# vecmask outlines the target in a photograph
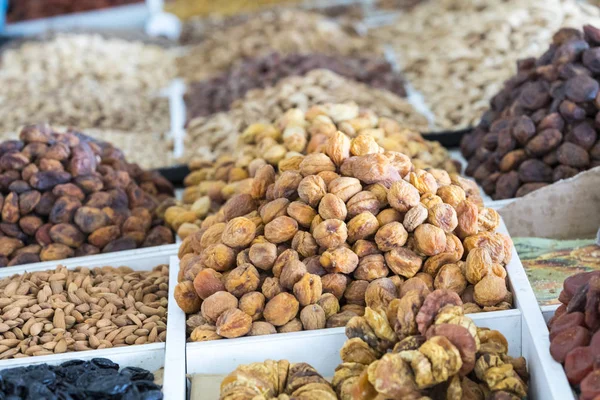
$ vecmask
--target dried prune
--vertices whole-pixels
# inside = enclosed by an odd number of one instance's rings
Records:
[[[592,371],[595,357],[590,347],[577,347],[568,353],[565,359],[565,365],[564,365],[566,374],[569,381],[572,385],[577,385]]]
[[[587,346],[590,341],[590,333],[586,328],[579,326],[575,326],[565,330],[551,340],[550,352],[553,358],[560,363],[564,362],[567,354],[572,350],[578,347]]]

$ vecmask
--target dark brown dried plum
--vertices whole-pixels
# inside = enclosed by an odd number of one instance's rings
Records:
[[[534,182],[545,182],[552,183],[552,168],[540,160],[534,159],[529,159],[524,162],[519,166],[518,173],[520,181],[525,183]]]
[[[561,164],[576,168],[582,168],[587,166],[590,162],[589,154],[585,149],[572,143],[566,142],[559,147],[557,151],[557,158]]]
[[[596,97],[600,88],[599,84],[596,80],[589,76],[583,75],[578,75],[567,80],[565,84],[565,92],[567,97],[571,100],[578,103],[594,100]]]
[[[43,191],[51,189],[57,185],[66,183],[70,181],[71,176],[68,172],[60,171],[40,171],[33,175],[30,180],[30,185],[34,188]]]
[[[75,177],[74,181],[76,185],[80,187],[84,192],[84,193],[88,194],[99,191],[103,189],[103,183],[102,179],[98,176],[94,175],[83,175]]]
[[[113,241],[109,243],[102,249],[102,253],[121,251],[134,249],[138,246],[133,238],[124,237]]]
[[[521,184],[517,171],[511,171],[507,173],[502,175],[498,179],[496,186],[496,190],[494,195],[494,199],[497,200],[511,198],[513,198]]]
[[[569,166],[563,165],[559,165],[554,169],[553,174],[553,182],[559,181],[559,180],[571,178],[579,173],[579,170],[575,168]]]
[[[52,208],[49,217],[49,221],[54,224],[65,223],[69,223],[73,221],[73,218],[76,212],[81,206],[81,202],[75,198],[66,196],[64,196],[57,199]]]
[[[536,134],[536,128],[534,123],[529,117],[525,116],[519,116],[516,120],[512,128],[512,134],[520,145],[524,145]]]
[[[519,101],[521,105],[528,109],[532,110],[536,110],[545,106],[550,100],[549,86],[546,82],[542,81],[538,81],[536,82],[532,82],[525,84],[521,93],[519,97]]]

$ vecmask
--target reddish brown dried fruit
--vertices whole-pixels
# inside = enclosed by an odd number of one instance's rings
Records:
[[[246,335],[250,330],[252,326],[252,318],[242,311],[236,308],[232,308],[221,313],[216,322],[216,333],[221,336],[228,338],[234,338]]]
[[[590,341],[590,336],[589,332],[586,328],[579,326],[575,326],[565,330],[559,334],[551,341],[550,352],[553,358],[560,363],[564,362],[567,354],[572,350],[578,347],[587,346]]]
[[[448,324],[440,324],[438,325],[432,325],[427,331],[426,336],[427,340],[434,336],[444,336],[458,349],[463,363],[459,373],[463,376],[468,375],[474,368],[476,359],[477,345],[475,339],[467,329],[460,325]]]
[[[76,248],[83,244],[85,237],[82,232],[73,225],[69,224],[57,224],[52,227],[49,232],[51,239],[56,243],[60,243],[68,246],[74,248]]]
[[[403,247],[393,249],[385,254],[385,259],[388,266],[393,272],[404,277],[409,278],[413,277],[421,268],[422,264],[422,259],[409,249]]]
[[[179,283],[175,286],[174,297],[177,303],[182,310],[186,313],[195,313],[199,311],[201,306],[201,301],[194,289],[193,283],[189,281],[184,281]]]
[[[579,385],[582,380],[593,370],[594,361],[595,357],[590,347],[577,347],[570,351],[565,358],[565,372],[569,381],[573,385]]]
[[[551,326],[550,333],[550,338],[551,340],[559,334],[564,331],[574,326],[584,326],[585,320],[585,315],[581,312],[573,312],[571,313],[567,313],[560,316],[554,320]]]
[[[423,336],[425,334],[433,322],[439,310],[446,305],[462,306],[462,302],[459,296],[454,292],[448,290],[438,289],[433,292],[426,297],[425,300],[416,317],[416,322],[418,326],[418,330]]]
[[[271,299],[266,305],[263,314],[266,321],[276,326],[283,326],[297,316],[299,309],[299,304],[295,297],[288,293],[280,293]]]
[[[220,273],[208,268],[206,268],[198,272],[193,281],[194,288],[199,297],[204,300],[212,295],[217,292],[223,291],[225,290],[225,286],[222,281],[222,276]]]
[[[242,296],[239,301],[239,309],[251,317],[252,321],[256,321],[262,318],[262,314],[264,309],[265,303],[265,297],[262,293],[254,291],[254,292],[247,293]]]
[[[201,305],[201,312],[203,317],[209,321],[216,322],[218,318],[224,311],[237,308],[238,304],[238,299],[230,293],[224,291],[220,291],[215,293],[204,300]]]

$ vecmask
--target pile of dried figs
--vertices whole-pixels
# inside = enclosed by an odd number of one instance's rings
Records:
[[[551,344],[550,353],[555,360],[563,364],[569,383],[579,391],[579,400],[594,400],[600,396],[600,272],[587,272],[571,276],[565,280],[563,290],[559,297],[561,304],[554,316],[549,322]]]
[[[167,205],[173,193],[172,184],[156,172],[144,171],[136,165],[127,163],[122,153],[108,143],[96,141],[82,134],[74,132],[57,133],[47,126],[40,125],[23,127],[18,139],[0,142],[0,204],[2,220],[0,224],[0,266],[8,266],[125,250],[174,243],[173,233],[163,222],[159,205],[165,200]]]
[[[584,170],[600,165],[600,143],[596,129],[600,121],[600,84],[596,76],[600,71],[600,29],[587,25],[581,31],[570,28],[563,28],[555,34],[548,50],[538,58],[528,58],[518,62],[516,75],[504,83],[504,88],[491,99],[491,108],[484,114],[480,123],[471,134],[465,136],[461,146],[463,155],[470,161],[465,173],[474,177],[493,199],[503,199],[522,196],[559,180],[571,177]]]
[[[246,159],[247,166],[213,171],[219,176],[244,177],[231,187],[229,198],[216,213],[205,218],[200,228],[186,237],[180,248],[180,282],[175,289],[176,302],[189,315],[188,326],[194,341],[342,326],[352,317],[365,314],[365,307],[381,301],[382,289],[393,299],[412,289],[427,293],[436,289],[447,289],[462,297],[468,312],[491,311],[512,308],[512,296],[507,287],[505,266],[511,259],[512,242],[507,235],[495,232],[500,223],[498,212],[483,206],[474,183],[440,169],[419,169],[402,153],[382,149],[376,139],[392,121],[379,120],[380,128],[364,130],[352,138],[338,129],[355,129],[369,123],[370,114],[359,117],[358,109],[350,105],[313,106],[307,113],[292,109],[273,125],[256,125],[241,137],[258,149],[257,153]],[[211,182],[209,191],[226,187]],[[285,155],[294,146],[303,151]],[[345,120],[352,120],[354,124],[343,128]]]

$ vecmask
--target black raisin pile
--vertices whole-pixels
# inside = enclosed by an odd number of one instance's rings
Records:
[[[109,400],[155,400],[164,399],[160,386],[154,383],[154,375],[144,369],[133,367],[127,367],[119,370],[119,365],[107,359],[101,358],[95,358],[90,361],[74,360],[68,361],[58,366],[52,366],[44,364],[0,370],[0,399],[11,400],[21,399],[34,400],[81,400],[86,399]]]

